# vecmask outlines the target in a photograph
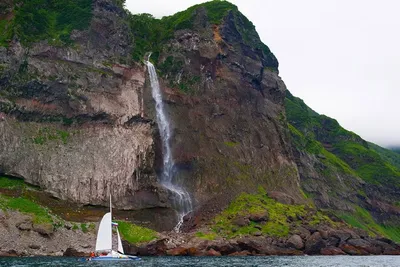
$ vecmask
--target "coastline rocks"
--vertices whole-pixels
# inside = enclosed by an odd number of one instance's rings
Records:
[[[63,256],[68,257],[84,257],[88,256],[88,253],[77,251],[76,249],[72,248],[67,248],[65,252],[64,251]]]
[[[148,244],[145,246],[139,247],[138,250],[137,254],[143,256],[161,256],[166,255],[166,251],[168,250],[168,244],[167,246],[168,240],[166,239],[162,239],[154,241],[153,241]]]
[[[178,256],[234,256],[283,255],[287,256],[306,255],[394,255],[400,255],[400,245],[386,238],[372,238],[370,237],[360,238],[361,235],[350,229],[333,229],[327,226],[314,227],[306,225],[297,227],[288,238],[266,236],[262,235],[258,236],[253,235],[230,239],[219,237],[213,240],[206,240],[195,236],[195,232],[187,233],[172,233],[164,234],[162,238],[143,245],[138,248],[136,247],[132,254],[137,254],[143,256],[157,256],[161,255]],[[136,246],[125,244],[131,248]]]
[[[362,249],[366,251],[370,254],[373,254],[378,255],[382,253],[382,249],[377,246],[372,245],[371,243],[363,239],[351,239],[347,241],[348,244],[354,246],[355,248]]]
[[[338,248],[342,249],[345,252],[350,255],[368,255],[369,253],[365,250],[361,248],[356,247],[348,244],[343,244]]]
[[[322,238],[320,233],[318,232],[316,232],[312,234],[306,242],[305,245],[305,253],[311,255],[319,254],[321,250],[321,249],[326,247],[326,243],[325,242]]]
[[[33,227],[33,231],[34,231],[44,236],[48,236],[47,237],[53,234],[54,232],[54,228],[52,224],[34,224]]]
[[[327,248],[322,248],[321,251],[321,255],[346,255],[346,253],[344,251],[339,248],[335,247],[325,247]]]
[[[17,219],[15,224],[16,228],[23,231],[27,231],[31,230],[33,225],[32,218],[29,216],[19,216],[21,217]]]
[[[209,256],[221,256],[221,253],[211,248],[211,249],[208,250],[206,255]]]
[[[292,236],[287,240],[287,246],[293,248],[300,250],[300,249],[304,248],[304,244],[302,238],[298,235],[296,234]]]

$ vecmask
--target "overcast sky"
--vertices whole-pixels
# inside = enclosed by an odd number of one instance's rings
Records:
[[[342,126],[360,135],[365,139],[384,146],[400,145],[400,1],[394,0],[270,0],[231,0],[254,24],[262,40],[278,58],[280,65],[280,75],[291,92],[302,99],[317,112],[337,119]],[[204,1],[188,0],[148,0],[144,1],[127,0],[127,8],[133,13],[150,13],[157,17],[170,15]]]

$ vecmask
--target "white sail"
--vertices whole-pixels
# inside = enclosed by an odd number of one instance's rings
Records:
[[[117,227],[118,246],[118,250],[117,251],[122,254],[125,254],[123,248],[122,243],[118,229]]]
[[[112,223],[111,212],[109,212],[104,215],[100,223],[98,231],[95,250],[98,251],[111,251],[112,249]]]

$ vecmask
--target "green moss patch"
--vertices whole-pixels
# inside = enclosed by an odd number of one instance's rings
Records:
[[[32,136],[32,141],[33,143],[38,145],[42,145],[50,141],[61,141],[63,144],[67,144],[70,134],[69,132],[63,130],[45,127],[44,128],[40,128],[37,133],[33,138]]]
[[[12,37],[15,33],[23,44],[27,45],[42,40],[47,40],[53,44],[71,44],[70,35],[73,29],[82,30],[88,28],[92,17],[92,0],[61,0],[57,1],[39,0],[29,0],[31,1],[16,0],[14,3],[14,11],[15,16],[12,21],[5,22],[5,20],[0,21],[0,45],[5,45]]]
[[[5,209],[14,210],[32,215],[33,217],[33,222],[37,224],[49,223],[53,223],[51,216],[50,216],[48,211],[43,207],[32,201],[28,199],[20,197],[16,198],[11,198],[3,196],[0,196],[0,206]]]
[[[336,171],[359,177],[371,184],[380,184],[390,186],[400,187],[400,169],[397,167],[400,162],[400,158],[396,153],[379,147],[373,144],[369,144],[352,132],[348,131],[341,127],[337,121],[324,115],[320,115],[311,109],[300,99],[287,92],[285,102],[285,106],[288,123],[288,128],[295,146],[301,151],[318,156],[321,162],[325,164],[328,168],[323,170],[325,175],[332,175],[332,171]]]
[[[5,20],[0,20],[0,46],[7,47],[9,42],[12,38],[13,34],[13,20],[9,21],[4,19]]]
[[[343,141],[334,145],[334,150],[332,151],[341,158],[350,164],[350,165],[362,179],[372,184],[389,184],[400,188],[400,171],[395,167],[388,162],[383,159],[377,152],[369,148],[358,143],[352,142],[347,142]]]
[[[223,143],[228,147],[235,147],[240,144],[237,142],[227,141]]]
[[[5,177],[0,176],[0,188],[15,189],[21,189],[26,187],[26,185],[22,179],[11,178]]]
[[[356,228],[359,228],[365,230],[370,234],[374,236],[379,235],[385,236],[397,242],[400,242],[400,226],[386,225],[380,224],[375,221],[369,212],[365,209],[357,206],[354,213],[342,212],[336,212],[337,216],[350,225]]]
[[[333,225],[335,224],[326,216],[321,213],[303,205],[289,205],[280,203],[272,199],[261,189],[258,194],[249,194],[243,193],[232,202],[222,213],[215,217],[213,224],[211,228],[214,233],[223,237],[231,238],[246,235],[250,235],[260,231],[265,235],[269,236],[282,237],[287,236],[293,228],[304,223],[312,225],[326,224]],[[254,215],[258,216],[261,214],[268,218],[264,221],[259,222],[250,220]],[[237,219],[248,221],[244,225],[238,224]]]
[[[153,230],[144,227],[138,226],[129,222],[123,221],[117,221],[118,223],[118,228],[123,239],[124,239],[130,243],[135,244],[146,242],[153,240],[157,238],[157,234],[158,233]]]
[[[202,233],[204,232],[197,232],[195,235],[195,236],[205,240],[214,240],[217,236],[217,234],[212,232]]]

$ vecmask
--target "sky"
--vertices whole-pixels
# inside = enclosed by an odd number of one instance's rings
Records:
[[[365,139],[383,146],[400,146],[400,16],[398,15],[400,8],[400,1],[394,0],[278,0],[231,0],[254,24],[262,40],[278,58],[280,75],[293,95],[300,97],[313,109],[319,113],[335,118],[343,127],[356,133]],[[126,7],[133,13],[149,13],[158,18],[172,14],[204,1],[190,0],[148,0],[144,1],[126,0]]]

